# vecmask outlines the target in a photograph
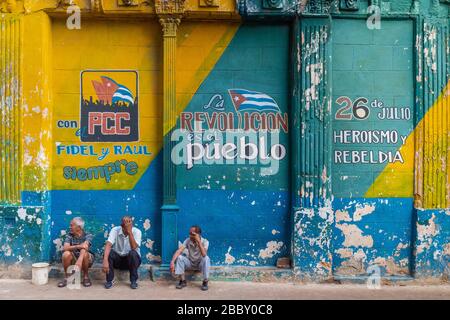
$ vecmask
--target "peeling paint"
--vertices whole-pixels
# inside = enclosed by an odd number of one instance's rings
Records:
[[[355,225],[345,224],[337,224],[336,227],[342,231],[344,235],[345,239],[343,245],[346,247],[369,247],[369,248],[373,246],[373,239],[371,235],[364,236],[362,230]]]
[[[358,221],[362,220],[362,217],[369,214],[373,213],[375,210],[375,206],[373,205],[364,204],[364,206],[362,206],[359,204],[357,204],[356,207],[355,211],[353,215],[353,221]]]
[[[379,257],[372,262],[375,264],[377,264],[385,268],[387,273],[390,274],[394,275],[403,274],[408,274],[409,272],[408,268],[403,267],[397,264],[393,258],[392,257],[387,259]]]
[[[264,249],[260,250],[259,255],[259,257],[263,259],[272,258],[275,254],[279,253],[282,246],[283,246],[283,242],[279,241],[280,242],[274,241],[270,241],[267,243],[267,247]]]
[[[12,250],[10,246],[6,244],[4,245],[2,245],[1,249],[3,252],[5,256],[11,256],[12,254]]]
[[[56,251],[58,252],[62,251],[63,247],[62,239],[61,238],[57,238],[53,240],[53,242],[55,245]]]
[[[230,264],[234,263],[235,259],[230,253],[232,248],[230,247],[229,246],[228,251],[225,255],[225,262],[226,264]]]
[[[416,249],[417,253],[418,254],[423,253],[422,252],[430,247],[432,243],[432,238],[438,234],[438,231],[435,222],[434,222],[436,218],[435,214],[432,214],[432,216],[428,221],[426,224],[421,224],[417,223],[417,235],[418,239],[420,242]]]
[[[151,224],[149,219],[145,219],[143,226],[143,227],[146,232],[149,228],[150,230]]]
[[[24,220],[27,218],[27,213],[26,209],[22,208],[19,208],[17,211],[17,212],[19,219]]]
[[[351,222],[352,220],[352,218],[350,216],[348,211],[346,210],[336,210],[335,215],[335,219],[336,223],[343,221],[347,222]]]
[[[153,249],[154,241],[150,239],[147,239],[145,243],[145,245],[148,249],[152,250]]]

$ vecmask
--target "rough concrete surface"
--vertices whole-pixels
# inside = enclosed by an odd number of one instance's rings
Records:
[[[47,285],[39,286],[33,285],[30,280],[0,279],[0,299],[44,299],[48,300],[55,299],[106,299],[110,300],[117,299],[169,299],[179,299],[183,300],[196,299],[202,300],[207,299],[235,299],[239,300],[262,299],[315,299],[319,300],[336,299],[439,299],[450,300],[450,285],[409,285],[405,286],[395,285],[382,286],[381,289],[368,289],[365,285],[347,284],[303,284],[281,283],[233,282],[211,282],[209,291],[205,292],[200,290],[200,282],[189,282],[188,287],[181,290],[175,289],[175,282],[160,281],[154,282],[141,280],[139,289],[135,290],[130,289],[127,281],[117,282],[113,288],[109,290],[104,289],[101,281],[93,281],[93,286],[89,288],[82,288],[78,290],[72,290],[65,288],[57,288],[57,279],[51,279]]]

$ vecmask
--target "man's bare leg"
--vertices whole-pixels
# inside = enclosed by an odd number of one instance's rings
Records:
[[[88,254],[86,250],[81,248],[79,256],[75,264],[78,268],[80,272],[83,270],[83,262]]]
[[[62,288],[67,286],[67,280],[68,276],[67,271],[68,267],[71,265],[73,257],[71,252],[69,251],[64,251],[62,255],[62,262],[64,270],[64,279],[58,283],[58,287]]]
[[[69,251],[64,251],[62,255],[62,262],[64,269],[65,278],[67,278],[68,277],[67,270],[70,265],[71,265],[72,259],[73,257],[71,252]]]
[[[84,279],[89,279],[89,273],[88,275],[90,263],[90,254],[88,253],[87,252],[84,256],[82,263],[82,269],[84,276],[83,280]]]
[[[79,269],[81,271],[83,271],[84,276],[83,281],[83,285],[86,286],[91,286],[90,281],[85,281],[88,280],[89,280],[88,274],[89,264],[89,254],[87,250],[83,249],[81,249],[80,252],[80,254],[77,260],[76,265]]]

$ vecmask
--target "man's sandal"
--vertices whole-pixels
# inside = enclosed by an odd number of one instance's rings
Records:
[[[83,280],[83,286],[86,287],[90,287],[92,284],[91,280],[88,278],[87,278]]]
[[[65,279],[63,280],[58,283],[58,287],[61,288],[66,287],[67,285],[67,279]]]

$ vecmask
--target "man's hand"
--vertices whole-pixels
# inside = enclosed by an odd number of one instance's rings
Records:
[[[175,271],[175,265],[173,261],[171,261],[170,265],[170,269],[171,273],[174,273]]]
[[[202,242],[201,241],[200,235],[196,233],[194,233],[194,240],[198,243]]]
[[[132,233],[132,226],[133,228],[132,220],[129,218],[128,218],[124,220],[124,227],[128,234]]]
[[[109,262],[107,261],[103,261],[103,265],[102,268],[103,272],[107,274],[108,272],[109,274]]]
[[[87,251],[89,248],[89,243],[86,241],[79,245],[79,248],[80,250],[83,249]]]

